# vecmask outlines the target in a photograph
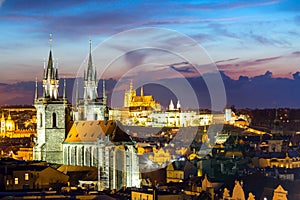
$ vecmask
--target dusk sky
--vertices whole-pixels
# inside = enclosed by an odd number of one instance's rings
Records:
[[[280,77],[293,79],[293,75],[300,70],[300,3],[296,0],[264,0],[242,1],[235,0],[225,1],[220,0],[186,1],[104,1],[78,0],[58,1],[47,0],[39,1],[7,0],[0,0],[0,83],[13,84],[23,81],[31,81],[42,77],[43,60],[48,57],[49,47],[49,34],[53,33],[53,55],[58,61],[60,76],[70,78],[76,76],[82,63],[86,59],[89,48],[88,40],[92,39],[94,49],[102,42],[109,39],[114,35],[131,29],[147,27],[169,29],[185,35],[201,45],[210,59],[229,77],[236,80],[241,76],[252,77],[262,75],[268,71],[272,72],[272,78]],[[96,65],[103,65],[102,61],[97,59],[97,55],[105,56],[114,54],[123,50],[117,44],[110,44],[106,49],[102,47],[94,57]],[[136,56],[126,56],[118,62],[120,67],[125,67],[124,74],[134,65],[145,64],[145,62],[136,62]],[[179,37],[176,44],[176,48],[186,49],[186,42]],[[170,59],[169,63],[165,61],[156,62],[165,65],[171,65],[178,62]],[[168,43],[169,37],[159,37],[159,43]],[[204,65],[208,63],[194,60],[192,65]],[[147,60],[148,53],[139,55],[143,60]],[[113,78],[114,72],[105,75],[105,78]],[[186,69],[186,65],[178,65],[177,69]],[[136,43],[143,43],[144,38],[136,39]],[[134,37],[128,39],[129,46]],[[152,38],[144,44],[151,42]]]

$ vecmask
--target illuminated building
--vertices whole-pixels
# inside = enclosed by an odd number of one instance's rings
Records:
[[[1,122],[1,136],[4,137],[11,137],[12,134],[15,130],[15,123],[11,118],[10,112],[9,114],[7,118],[8,119],[5,119],[4,114],[5,113],[2,113]]]
[[[37,138],[35,142],[34,152],[33,156],[35,160],[41,160],[46,161],[50,163],[55,163],[62,164],[63,160],[63,155],[62,144],[65,139],[66,131],[66,127],[68,123],[68,118],[69,114],[68,103],[66,97],[66,85],[64,81],[64,88],[63,97],[60,97],[58,92],[59,82],[58,71],[57,64],[54,69],[54,64],[52,56],[52,37],[50,34],[50,48],[48,62],[48,66],[44,61],[43,82],[42,80],[43,88],[43,93],[40,98],[38,94],[37,81],[36,82],[36,87],[35,94],[34,105],[37,111]]]
[[[133,88],[133,84],[131,80],[129,88],[130,89],[125,91],[124,100],[124,107],[129,109],[132,113],[133,111],[148,110],[161,110],[161,108],[160,104],[155,101],[152,96],[153,95],[144,95],[143,87],[141,87],[140,96],[138,96],[137,97],[136,92]]]
[[[230,107],[226,106],[225,111],[225,120],[228,124],[230,122],[232,118],[232,113],[233,115],[232,110]]]
[[[274,194],[272,200],[287,200],[287,197],[288,191],[284,190],[282,186],[280,185],[274,190]]]
[[[76,105],[73,111],[75,121],[73,124],[69,123],[72,118],[66,95],[66,85],[64,81],[64,88],[63,97],[60,97],[58,93],[59,80],[58,75],[58,69],[53,67],[52,50],[50,47],[49,58],[47,68],[44,63],[43,88],[43,96],[38,98],[37,81],[36,86],[34,105],[37,111],[37,138],[35,142],[34,152],[33,156],[35,160],[42,160],[51,163],[64,164],[68,165],[93,167],[97,166],[102,173],[99,173],[101,182],[99,189],[119,189],[125,185],[129,187],[134,186],[140,186],[138,158],[135,152],[133,145],[124,138],[116,141],[116,133],[121,130],[116,124],[111,121],[107,121],[106,108],[105,84],[103,81],[103,96],[102,101],[98,97],[97,90],[98,84],[96,71],[93,66],[91,52],[91,42],[87,72],[84,75],[84,95],[83,99],[78,99],[78,88],[77,86]],[[51,44],[52,38],[49,39]],[[68,131],[67,127],[71,128]]]
[[[7,117],[7,119],[5,119],[5,116],[3,112],[2,111],[1,124],[1,128],[0,126],[1,132],[0,130],[1,135],[0,136],[3,137],[14,138],[18,138],[31,137],[32,135],[36,135],[36,130],[32,129],[24,129],[20,130],[18,127],[18,126],[12,118],[9,110],[9,113]]]
[[[130,82],[129,90],[125,90],[124,101],[124,108],[120,109],[114,109],[109,111],[109,119],[121,121],[122,123],[127,125],[136,126],[169,127],[179,127],[198,126],[211,125],[213,118],[213,114],[203,114],[196,111],[192,111],[188,110],[186,111],[181,109],[180,101],[177,101],[176,106],[174,105],[172,100],[171,100],[167,110],[161,110],[160,104],[155,101],[151,95],[145,96],[142,86],[141,89],[140,96],[136,95],[136,92],[133,88],[132,82]]]
[[[107,120],[107,114],[106,116],[107,111],[106,102],[105,85],[105,81],[103,80],[103,95],[102,99],[98,98],[98,82],[97,73],[92,61],[91,39],[90,42],[90,47],[88,63],[87,69],[84,73],[84,95],[82,99],[79,99],[78,94],[79,93],[78,88],[78,82],[76,82],[76,104],[74,109],[73,110],[74,115],[74,119],[75,121],[84,120],[82,121],[89,120],[87,121],[94,120]]]
[[[63,144],[63,154],[64,160],[63,164],[67,165],[78,166],[98,167],[101,171],[100,182],[100,190],[107,189],[119,189],[125,185],[128,187],[139,187],[140,183],[139,176],[139,163],[136,151],[131,140],[129,139],[128,135],[119,128],[115,122],[111,121],[103,122],[105,121],[77,121],[72,126]]]

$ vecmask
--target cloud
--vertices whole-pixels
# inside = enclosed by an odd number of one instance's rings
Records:
[[[269,45],[279,47],[290,47],[291,45],[291,44],[283,39],[277,38],[279,39],[275,39],[271,37],[267,37],[253,33],[251,30],[248,35],[247,33],[247,35],[248,37],[256,42],[261,44],[264,45]]]
[[[260,59],[255,60],[254,62],[267,62],[276,60],[282,57],[280,56],[276,56],[278,57],[272,57]]]
[[[230,59],[217,61],[214,63],[220,63],[234,61],[240,59],[238,58],[232,58]]]
[[[242,2],[236,1],[238,2],[227,2],[209,3],[205,3],[191,4],[187,4],[183,5],[184,8],[192,10],[203,10],[203,11],[207,10],[226,9],[233,9],[242,8],[257,7],[266,6],[274,4],[277,4],[283,1],[284,0],[264,0],[262,1],[256,1]]]
[[[293,73],[294,79],[282,78],[274,78],[271,71],[267,71],[263,74],[250,78],[246,76],[240,76],[238,80],[233,80],[222,71],[220,72],[225,86],[228,105],[234,105],[238,108],[268,108],[277,106],[282,107],[292,107],[296,108],[300,106],[298,100],[300,97],[300,93],[296,91],[300,86],[300,72]],[[21,82],[23,83],[9,84],[4,84],[0,85],[0,90],[1,94],[0,104],[32,104],[34,96],[34,82]],[[196,93],[201,108],[210,108],[210,96],[205,82],[203,77],[209,78],[211,74],[204,74],[203,76],[192,77],[186,77],[186,78]],[[147,94],[153,95],[156,100],[166,106],[169,102],[171,98],[175,99],[181,97],[174,97],[167,88],[163,88],[158,85],[147,85],[144,89]],[[115,79],[110,79],[106,81],[108,98],[111,99],[111,94],[117,82]],[[67,96],[70,102],[71,100],[72,92],[74,81],[71,77],[67,79]],[[169,81],[176,83],[180,82],[180,78],[173,78]],[[39,90],[41,95],[41,85],[39,82]],[[98,89],[101,91],[101,85]],[[122,94],[120,98],[123,98]]]
[[[295,55],[300,55],[300,51],[296,51],[291,54]]]
[[[182,73],[195,73],[195,69],[191,66],[177,68],[173,66],[175,65],[170,65],[170,68]]]

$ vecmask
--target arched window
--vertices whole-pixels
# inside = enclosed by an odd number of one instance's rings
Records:
[[[53,128],[55,128],[57,126],[57,122],[56,113],[53,113],[52,119],[53,121],[52,126],[53,124]]]
[[[43,127],[43,115],[44,114],[40,113],[40,127]]]

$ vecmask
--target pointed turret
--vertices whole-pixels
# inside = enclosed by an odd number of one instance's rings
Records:
[[[169,111],[174,110],[174,105],[172,100],[171,100],[169,106],[169,110],[171,110]]]
[[[58,80],[59,80],[58,73],[58,60],[56,60],[55,74],[55,79]]]
[[[77,108],[79,101],[79,97],[78,84],[78,79],[76,79],[76,89],[75,93],[76,91],[75,96],[76,108]]]
[[[141,86],[140,95],[140,96],[144,96],[143,86]]]
[[[46,76],[46,58],[44,58],[43,65],[44,66],[43,71],[43,79],[44,79],[48,78]]]
[[[8,118],[6,119],[11,120],[11,115],[9,110]]]
[[[50,44],[50,48],[48,62],[47,69],[45,69],[45,62],[44,65],[43,89],[43,96],[44,98],[57,99],[58,97],[58,89],[59,85],[58,74],[57,65],[55,70],[53,65],[52,50],[52,34],[50,34],[50,40],[49,38]]]
[[[133,81],[131,79],[130,84],[130,88],[129,86],[130,94],[133,90]]]
[[[176,108],[177,108],[179,111],[181,107],[180,102],[178,99]]]
[[[36,76],[35,87],[35,100],[34,98],[35,102],[38,98],[38,85],[37,78]]]
[[[64,85],[63,96],[63,100],[66,100],[66,79],[64,77]]]
[[[102,96],[103,94],[103,105],[106,105],[107,102],[105,101],[107,100],[106,95],[105,83],[105,79],[103,79],[103,86],[102,90],[103,88],[102,94],[103,92]]]

